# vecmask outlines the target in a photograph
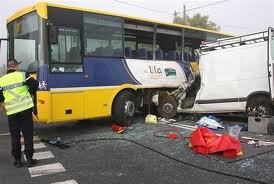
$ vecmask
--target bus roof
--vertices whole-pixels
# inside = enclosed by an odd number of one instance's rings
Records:
[[[162,21],[154,20],[141,17],[131,16],[128,15],[111,12],[93,9],[84,8],[73,6],[64,5],[47,2],[39,2],[35,4],[24,8],[16,12],[7,19],[7,23],[9,23],[18,18],[24,15],[33,11],[37,11],[38,15],[43,18],[47,20],[47,7],[53,7],[65,9],[75,10],[84,12],[88,12],[106,15],[119,17],[128,19],[133,20],[140,21],[162,25],[180,28],[184,28],[196,31],[200,31],[205,32],[222,35],[227,36],[233,36],[233,35],[216,31],[200,28],[185,25],[170,23]]]

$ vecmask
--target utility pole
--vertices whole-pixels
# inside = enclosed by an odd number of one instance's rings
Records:
[[[186,7],[184,3],[183,8],[183,19],[185,25],[186,22]]]
[[[184,59],[184,55],[185,45],[185,28],[182,28],[182,55],[181,53],[182,61]],[[186,24],[186,7],[184,3],[183,8],[183,22],[185,26]]]

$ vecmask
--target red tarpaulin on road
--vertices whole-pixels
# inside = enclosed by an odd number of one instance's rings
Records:
[[[241,155],[242,153],[240,141],[233,137],[227,134],[225,134],[221,136],[215,135],[217,134],[207,128],[198,128],[191,134],[190,141],[192,149],[192,150],[198,153],[205,154],[215,153],[219,152],[223,152],[224,156],[234,156]]]

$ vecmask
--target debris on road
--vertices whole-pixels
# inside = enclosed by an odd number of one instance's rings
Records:
[[[199,127],[205,127],[216,130],[219,128],[225,129],[224,128],[220,123],[219,123],[215,120],[207,117],[205,116],[203,117],[196,123],[198,126]]]
[[[240,132],[242,128],[242,127],[238,125],[233,125],[235,126],[229,126],[227,127],[229,135],[233,136],[234,138],[238,139]]]
[[[124,132],[126,128],[121,126],[117,124],[112,124],[112,126],[111,126],[113,131],[119,134]]]
[[[255,145],[256,147],[265,146],[274,146],[274,142],[265,141],[259,140],[260,141],[255,140],[257,141],[253,140],[248,141],[248,144]]]
[[[156,124],[157,122],[157,117],[155,115],[149,114],[145,117],[145,123]]]
[[[70,148],[70,146],[66,144],[63,143],[60,137],[58,137],[54,139],[41,139],[42,142],[45,142],[53,146],[55,146],[61,149],[65,149]]]
[[[174,119],[168,119],[159,117],[158,120],[158,122],[162,122],[163,123],[168,124],[176,122],[176,120]]]
[[[228,156],[232,157],[242,155],[242,151],[240,141],[231,136],[227,134],[225,134],[221,136],[215,135],[217,134],[207,128],[198,128],[191,134],[190,141],[190,146],[194,152],[200,153],[203,154],[208,154],[220,152],[223,152],[224,156]]]

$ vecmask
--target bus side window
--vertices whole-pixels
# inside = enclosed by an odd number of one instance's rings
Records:
[[[122,18],[109,16],[90,13],[84,13],[84,34],[85,54],[86,56],[99,57],[122,57],[123,53],[123,43],[122,45],[123,38],[123,34],[122,27],[123,23]]]
[[[80,31],[79,29],[71,28],[60,27],[55,29],[59,30],[55,32],[59,33],[57,35],[57,40],[52,40],[51,43],[51,55],[50,62],[51,72],[79,72],[83,70],[82,62],[81,58],[80,39]]]

